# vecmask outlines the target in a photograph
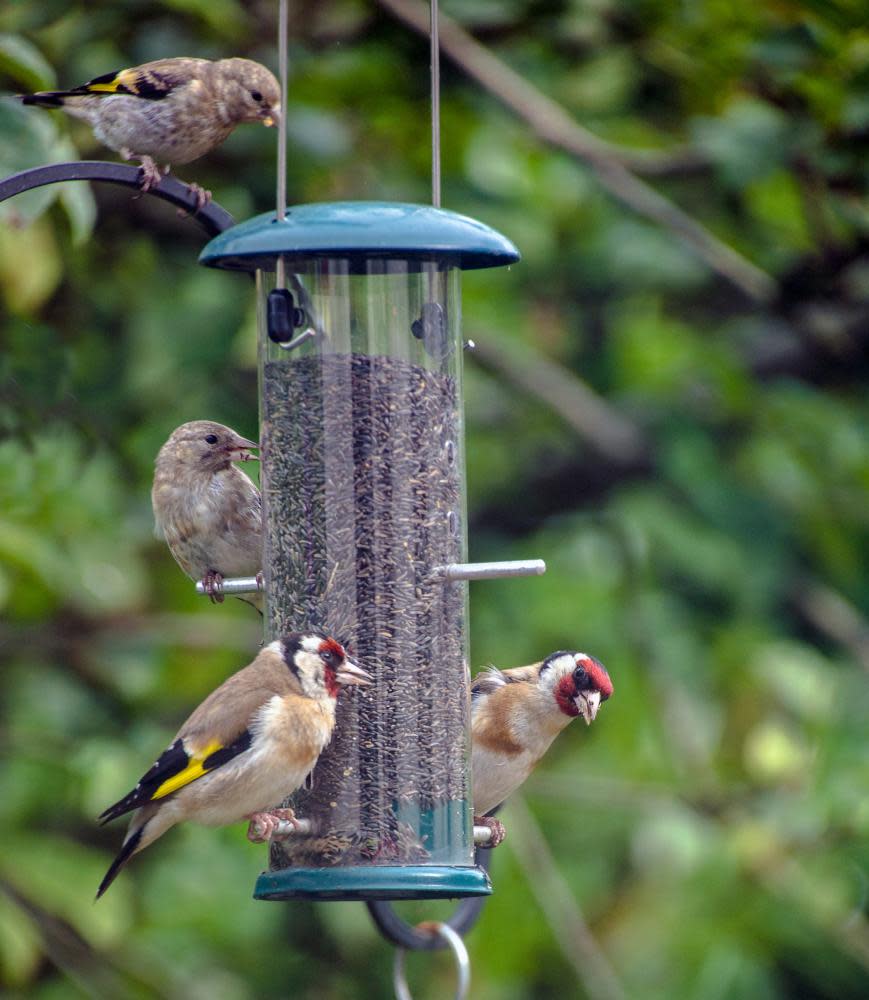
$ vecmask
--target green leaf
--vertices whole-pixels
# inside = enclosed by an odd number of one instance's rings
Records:
[[[122,942],[132,916],[128,891],[122,886],[113,886],[113,891],[98,905],[93,905],[94,894],[107,865],[107,859],[96,851],[81,846],[66,838],[44,833],[34,833],[26,837],[15,835],[7,838],[4,856],[0,861],[1,874],[26,897],[31,897],[49,913],[57,914],[69,923],[96,948],[111,947]]]
[[[0,174],[4,177],[26,169],[53,161],[57,136],[56,130],[50,116],[37,109],[26,108],[13,98],[0,98]],[[50,185],[23,193],[0,203],[0,221],[19,227],[25,226],[43,213],[57,195],[56,189]]]
[[[9,988],[20,989],[33,980],[41,960],[41,951],[39,935],[26,912],[8,895],[0,890],[0,984]]]
[[[723,182],[732,187],[739,189],[750,181],[759,179],[784,166],[797,142],[796,124],[773,105],[756,99],[739,98],[730,103],[722,119],[699,118],[694,121],[692,128],[695,143],[712,157],[718,168]]]
[[[0,34],[0,73],[6,73],[20,83],[22,91],[32,91],[50,89],[56,86],[56,76],[53,68],[33,44],[19,35],[7,34]]]

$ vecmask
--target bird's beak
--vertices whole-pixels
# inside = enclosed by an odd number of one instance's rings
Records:
[[[338,683],[344,685],[369,685],[373,679],[372,675],[347,657],[341,667],[336,671],[335,678]]]
[[[259,456],[251,453],[252,449],[254,452],[260,449],[258,443],[237,436],[226,446],[232,461],[259,461]]]
[[[267,127],[278,127],[281,123],[281,109],[280,104],[272,108],[264,109],[263,108],[262,117],[263,124]]]
[[[599,691],[592,691],[588,692],[581,692],[576,696],[575,701],[580,713],[589,726],[594,720],[601,705],[601,696]]]

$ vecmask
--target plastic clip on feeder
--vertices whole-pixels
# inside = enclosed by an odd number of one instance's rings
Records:
[[[357,660],[377,678],[371,688],[339,700],[335,736],[318,762],[312,787],[298,791],[291,804],[307,829],[272,844],[269,871],[259,877],[254,896],[260,899],[404,899],[486,895],[492,890],[485,869],[475,866],[469,776],[469,673],[467,659],[467,581],[475,572],[466,564],[460,270],[509,264],[519,259],[517,249],[501,235],[473,219],[429,206],[352,202],[292,207],[281,220],[269,213],[227,230],[209,243],[199,259],[209,266],[257,273],[261,425],[261,478],[266,536],[264,566],[267,638],[292,629],[321,628],[349,643]]]

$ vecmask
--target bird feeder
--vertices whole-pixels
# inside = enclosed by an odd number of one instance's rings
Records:
[[[335,734],[307,784],[291,802],[304,827],[271,846],[270,871],[261,874],[254,894],[259,899],[402,899],[484,895],[492,891],[485,871],[474,865],[469,764],[469,685],[466,580],[478,575],[518,575],[523,569],[468,565],[465,502],[460,271],[511,264],[520,256],[508,239],[473,219],[429,206],[360,202],[306,205],[252,219],[215,237],[199,258],[208,266],[256,273],[258,303],[261,476],[265,530],[266,639],[294,630],[321,629],[347,643],[358,662],[376,677],[373,686],[339,697]]]

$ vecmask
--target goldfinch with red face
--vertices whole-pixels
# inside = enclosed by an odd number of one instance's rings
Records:
[[[134,810],[123,846],[99,886],[97,898],[101,897],[131,857],[148,846],[175,824],[187,820],[214,826],[250,819],[249,838],[258,841],[269,837],[281,820],[294,820],[291,810],[273,808],[300,786],[331,739],[335,723],[336,698],[342,685],[367,685],[372,677],[355,664],[335,639],[292,633],[267,645],[248,666],[237,672],[205,699],[182,726],[174,740],[130,793],[104,811],[100,817],[102,824]]]
[[[280,86],[272,73],[261,64],[241,57],[212,61],[199,58],[179,57],[155,60],[135,67],[109,72],[71,90],[20,95],[24,104],[59,109],[88,122],[98,140],[125,159],[140,159],[142,169],[141,188],[146,191],[157,184],[172,165],[192,162],[221,144],[239,124],[257,122],[269,126],[280,123]],[[201,205],[211,197],[198,186],[194,186]]]
[[[605,667],[596,659],[584,653],[558,650],[537,664],[500,671],[493,667],[477,675],[472,684],[472,783],[474,802],[475,824],[488,826],[493,833],[489,846],[496,846],[504,837],[503,825],[486,814],[502,802],[526,780],[557,736],[573,719],[581,716],[590,726],[601,706],[613,693],[613,686]]]
[[[152,502],[157,533],[165,539],[176,561],[191,579],[201,580],[206,592],[215,603],[224,600],[219,586],[224,577],[252,577],[261,573],[263,553],[262,505],[260,492],[248,476],[232,463],[256,459],[257,444],[242,437],[225,425],[211,421],[193,421],[180,426],[170,436],[157,455],[152,492]],[[261,609],[262,594],[243,599]]]

